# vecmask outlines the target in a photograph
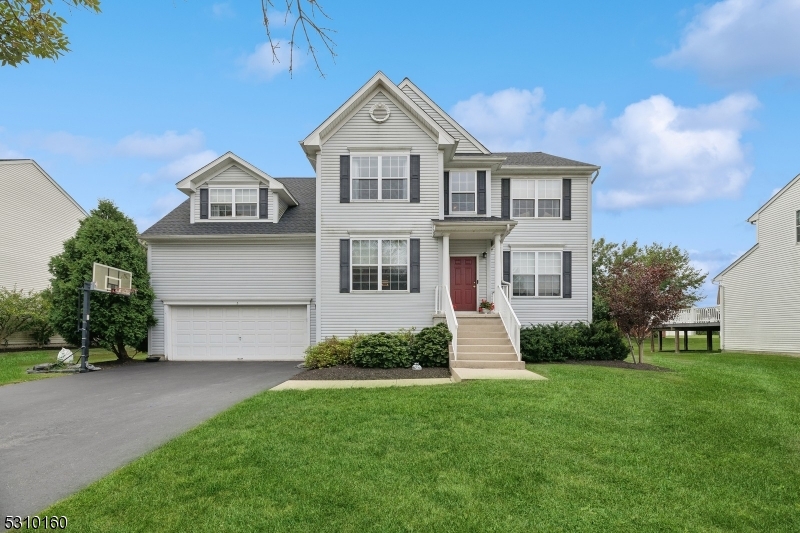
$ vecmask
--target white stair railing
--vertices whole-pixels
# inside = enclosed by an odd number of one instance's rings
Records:
[[[497,286],[494,292],[494,298],[495,310],[500,316],[517,355],[518,361],[521,361],[520,342],[520,335],[521,325],[507,297],[505,292],[501,286]]]
[[[448,328],[452,335],[452,340],[451,342],[453,350],[454,360],[457,360],[457,354],[458,346],[457,342],[458,324],[451,298],[449,288],[448,286],[443,286],[440,293],[442,305],[446,318]]]

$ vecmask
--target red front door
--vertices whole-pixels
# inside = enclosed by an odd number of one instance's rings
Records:
[[[455,311],[477,311],[477,298],[476,294],[477,278],[476,257],[450,257],[450,285],[451,297]]]

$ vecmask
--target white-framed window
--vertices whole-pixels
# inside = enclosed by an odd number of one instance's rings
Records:
[[[561,290],[562,282],[562,251],[512,251],[511,257],[512,273],[512,297],[559,297],[563,294]]]
[[[351,239],[351,271],[352,291],[408,291],[409,253],[409,239]]]
[[[351,160],[351,198],[356,201],[371,200],[386,200],[407,201],[409,197],[409,155],[352,155]]]
[[[258,218],[258,188],[227,189],[221,188],[209,188],[210,218]]]
[[[796,242],[800,244],[800,210],[799,210],[797,211],[796,212]]]
[[[450,181],[449,188],[450,214],[472,214],[476,213],[476,203],[477,175],[476,171],[450,171],[449,176]]]
[[[551,180],[537,179],[511,179],[512,218],[557,218],[561,217],[562,180],[558,179]]]

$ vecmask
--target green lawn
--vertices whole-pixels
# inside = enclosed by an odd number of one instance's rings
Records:
[[[70,526],[80,531],[528,531],[800,531],[800,358],[703,353],[647,355],[648,362],[672,368],[675,372],[649,372],[565,364],[533,365],[529,368],[550,378],[545,382],[484,381],[429,387],[268,392],[255,396],[43,512],[69,516]]]
[[[3,385],[52,377],[62,376],[65,374],[27,374],[26,370],[37,364],[55,362],[59,349],[52,348],[32,351],[6,352],[0,352],[0,385]],[[89,362],[94,364],[103,362],[116,360],[116,356],[110,351],[99,348],[90,349]],[[80,348],[72,349],[77,363],[80,353]],[[148,354],[139,354],[135,357],[140,360]]]

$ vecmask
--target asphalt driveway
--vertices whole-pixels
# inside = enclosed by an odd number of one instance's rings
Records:
[[[243,399],[281,383],[300,371],[296,362],[247,362],[219,363],[160,362],[131,364],[87,374],[66,376],[0,387],[0,518],[10,515],[31,515],[76,491]]]

